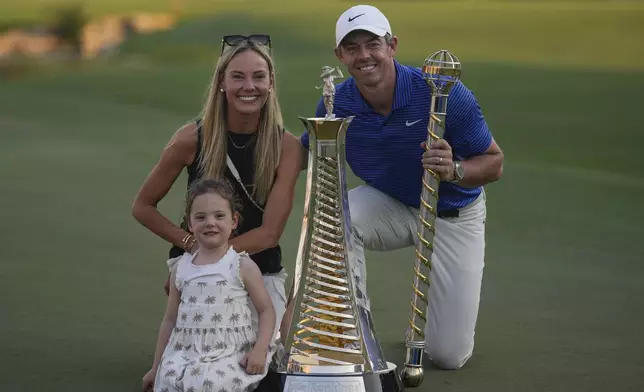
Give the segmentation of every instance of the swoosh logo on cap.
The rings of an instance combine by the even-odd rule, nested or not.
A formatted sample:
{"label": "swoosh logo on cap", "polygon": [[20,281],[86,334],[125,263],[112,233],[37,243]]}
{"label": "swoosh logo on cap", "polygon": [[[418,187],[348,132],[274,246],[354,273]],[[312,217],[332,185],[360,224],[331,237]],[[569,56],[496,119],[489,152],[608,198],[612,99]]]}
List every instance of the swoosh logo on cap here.
{"label": "swoosh logo on cap", "polygon": [[350,22],[351,22],[357,18],[361,16],[365,15],[365,13],[363,13],[356,16],[347,18],[349,19],[347,20]]}

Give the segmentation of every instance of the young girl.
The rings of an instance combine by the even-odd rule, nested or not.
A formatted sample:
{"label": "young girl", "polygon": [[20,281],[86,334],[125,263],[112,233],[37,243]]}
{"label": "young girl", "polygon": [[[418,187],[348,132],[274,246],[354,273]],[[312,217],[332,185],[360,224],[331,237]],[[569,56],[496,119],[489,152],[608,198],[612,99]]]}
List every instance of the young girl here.
{"label": "young girl", "polygon": [[[166,312],[161,324],[153,366],[143,379],[143,391],[165,392],[180,391],[190,392],[209,391],[252,391],[267,372],[269,363],[275,349],[271,341],[276,320],[275,312],[258,267],[245,253],[237,253],[229,244],[229,237],[238,224],[239,215],[232,188],[226,180],[200,180],[191,187],[186,206],[186,215],[189,219],[189,227],[199,245],[195,254],[185,253],[176,264],[171,273],[171,284]],[[253,305],[258,315],[258,333],[253,329],[251,317]]]}

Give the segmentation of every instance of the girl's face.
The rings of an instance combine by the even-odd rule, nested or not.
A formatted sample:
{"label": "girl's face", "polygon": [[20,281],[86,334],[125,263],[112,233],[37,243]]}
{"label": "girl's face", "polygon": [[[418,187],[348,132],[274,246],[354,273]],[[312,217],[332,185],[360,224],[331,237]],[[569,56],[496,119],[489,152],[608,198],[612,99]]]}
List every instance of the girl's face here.
{"label": "girl's face", "polygon": [[238,221],[237,216],[233,216],[229,202],[217,193],[207,193],[198,196],[194,199],[190,215],[190,226],[198,244],[200,249],[214,249],[226,244],[232,232],[237,226]]}
{"label": "girl's face", "polygon": [[253,50],[246,50],[237,54],[232,58],[227,67],[225,73],[222,88],[224,89],[229,109],[242,114],[246,114],[259,113],[267,101],[272,82],[268,64],[261,55]]}

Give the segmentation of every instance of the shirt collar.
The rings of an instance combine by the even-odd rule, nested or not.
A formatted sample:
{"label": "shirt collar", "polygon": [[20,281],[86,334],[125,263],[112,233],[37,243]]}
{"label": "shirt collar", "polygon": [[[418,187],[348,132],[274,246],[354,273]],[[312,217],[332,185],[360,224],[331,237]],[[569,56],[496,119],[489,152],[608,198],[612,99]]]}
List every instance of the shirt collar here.
{"label": "shirt collar", "polygon": [[[400,64],[398,61],[394,60],[396,75],[396,81],[394,91],[394,100],[392,110],[396,110],[406,106],[409,102],[411,97],[412,79],[411,71],[406,67]],[[357,112],[361,113],[368,112],[373,112],[373,110],[362,96],[354,79],[353,88]]]}

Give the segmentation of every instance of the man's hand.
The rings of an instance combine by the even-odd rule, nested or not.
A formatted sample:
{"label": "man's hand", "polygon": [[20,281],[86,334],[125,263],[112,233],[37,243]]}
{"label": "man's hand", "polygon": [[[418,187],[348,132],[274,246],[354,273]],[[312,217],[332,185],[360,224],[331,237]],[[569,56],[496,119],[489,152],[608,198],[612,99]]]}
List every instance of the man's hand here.
{"label": "man's hand", "polygon": [[444,139],[439,139],[431,144],[431,147],[427,150],[425,142],[421,143],[421,148],[426,150],[423,154],[421,159],[424,168],[431,170],[438,174],[442,182],[443,181],[452,181],[454,178],[454,168],[453,155],[451,147]]}

